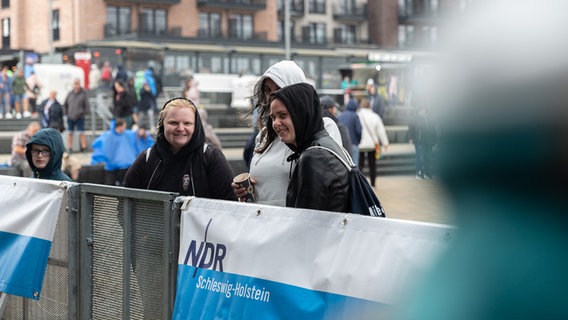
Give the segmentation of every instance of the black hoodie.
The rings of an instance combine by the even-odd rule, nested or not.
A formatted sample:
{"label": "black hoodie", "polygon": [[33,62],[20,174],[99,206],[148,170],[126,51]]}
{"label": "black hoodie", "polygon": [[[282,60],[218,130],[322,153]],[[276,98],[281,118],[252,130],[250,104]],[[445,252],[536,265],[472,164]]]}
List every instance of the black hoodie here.
{"label": "black hoodie", "polygon": [[231,185],[233,172],[223,153],[218,149],[209,145],[204,149],[206,139],[199,112],[195,112],[195,128],[191,140],[175,154],[171,152],[169,144],[164,135],[164,128],[162,123],[158,128],[157,140],[150,150],[150,156],[146,157],[146,151],[140,153],[125,175],[124,186],[129,187],[173,192],[177,192],[181,195],[194,195],[200,197],[225,200],[237,200]]}
{"label": "black hoodie", "polygon": [[323,146],[332,150],[344,158],[342,149],[328,134],[324,128],[319,98],[313,86],[306,83],[300,83],[285,87],[275,92],[274,96],[282,101],[288,110],[293,123],[296,136],[296,145],[288,144],[286,145],[295,152],[287,159],[298,163],[293,170],[287,190],[286,206],[291,207],[304,208],[329,211],[348,212],[350,207],[350,196],[349,173],[346,167],[329,151],[317,148],[305,150],[311,146]]}

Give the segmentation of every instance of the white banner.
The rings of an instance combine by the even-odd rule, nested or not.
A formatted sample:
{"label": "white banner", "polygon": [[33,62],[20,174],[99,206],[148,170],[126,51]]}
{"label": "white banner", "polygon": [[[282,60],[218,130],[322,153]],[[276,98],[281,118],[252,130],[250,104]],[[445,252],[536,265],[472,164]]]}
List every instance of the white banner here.
{"label": "white banner", "polygon": [[184,198],[188,202],[182,211],[176,302],[174,312],[174,319],[209,319],[213,318],[250,319],[334,319],[351,318],[370,313],[374,315],[385,313],[400,296],[431,264],[447,245],[455,230],[449,226],[371,217],[349,214],[287,208],[195,198]]}
{"label": "white banner", "polygon": [[65,190],[69,184],[64,182],[7,176],[0,176],[0,292],[16,295],[39,300],[42,285],[57,220]]}

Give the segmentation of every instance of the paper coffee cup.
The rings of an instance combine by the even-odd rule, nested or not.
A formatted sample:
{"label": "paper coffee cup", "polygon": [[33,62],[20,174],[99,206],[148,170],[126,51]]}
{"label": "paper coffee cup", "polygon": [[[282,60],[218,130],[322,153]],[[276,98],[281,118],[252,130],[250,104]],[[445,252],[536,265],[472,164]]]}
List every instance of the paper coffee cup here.
{"label": "paper coffee cup", "polygon": [[250,174],[248,173],[242,173],[234,177],[233,182],[234,182],[240,186],[246,188],[247,194],[245,197],[247,203],[248,202],[253,202],[255,201],[254,194],[254,188],[250,180]]}

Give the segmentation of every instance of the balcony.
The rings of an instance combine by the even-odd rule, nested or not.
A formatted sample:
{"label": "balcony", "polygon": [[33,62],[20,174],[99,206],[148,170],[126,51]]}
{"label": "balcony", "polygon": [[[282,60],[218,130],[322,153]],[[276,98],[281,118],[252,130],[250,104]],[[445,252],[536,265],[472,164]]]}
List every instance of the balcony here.
{"label": "balcony", "polygon": [[[290,15],[292,18],[303,17],[305,13],[304,1],[302,0],[291,0],[290,3]],[[278,12],[279,18],[284,19],[285,15],[285,8],[283,4],[278,8]]]}
{"label": "balcony", "polygon": [[335,9],[333,16],[334,20],[338,21],[347,22],[363,22],[367,20],[368,11],[367,8],[367,4],[359,6],[347,7],[341,6]]}
{"label": "balcony", "polygon": [[236,42],[267,42],[267,32],[259,32],[248,36],[240,35],[238,33],[229,31],[229,35],[226,36],[219,32],[212,32],[208,30],[204,29],[199,29],[198,32],[197,38],[201,40],[213,40],[217,41],[220,40]]}
{"label": "balcony", "polygon": [[251,11],[258,11],[266,9],[266,0],[198,0],[197,5],[200,9],[205,8],[230,9],[235,9]]}

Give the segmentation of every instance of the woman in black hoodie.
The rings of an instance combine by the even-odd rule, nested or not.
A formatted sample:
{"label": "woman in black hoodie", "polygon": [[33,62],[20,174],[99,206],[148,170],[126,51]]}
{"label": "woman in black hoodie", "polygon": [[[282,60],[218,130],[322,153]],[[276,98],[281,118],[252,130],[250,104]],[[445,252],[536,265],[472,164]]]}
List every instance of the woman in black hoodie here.
{"label": "woman in black hoodie", "polygon": [[190,195],[207,198],[236,201],[236,197],[231,186],[233,172],[223,153],[218,149],[205,143],[205,133],[196,107],[191,101],[185,98],[175,98],[166,102],[159,116],[157,137],[156,142],[151,149],[141,152],[125,174],[124,186],[127,187],[175,192],[181,195]]}
{"label": "woman in black hoodie", "polygon": [[294,152],[287,160],[297,163],[292,170],[287,191],[286,206],[291,207],[343,212],[348,212],[350,207],[350,198],[349,171],[339,159],[329,151],[319,148],[309,148],[315,146],[320,146],[330,149],[340,156],[343,160],[347,161],[343,148],[332,139],[324,128],[319,98],[313,86],[306,83],[300,83],[285,87],[273,93],[271,97],[270,108],[270,122],[279,139],[283,142]]}

